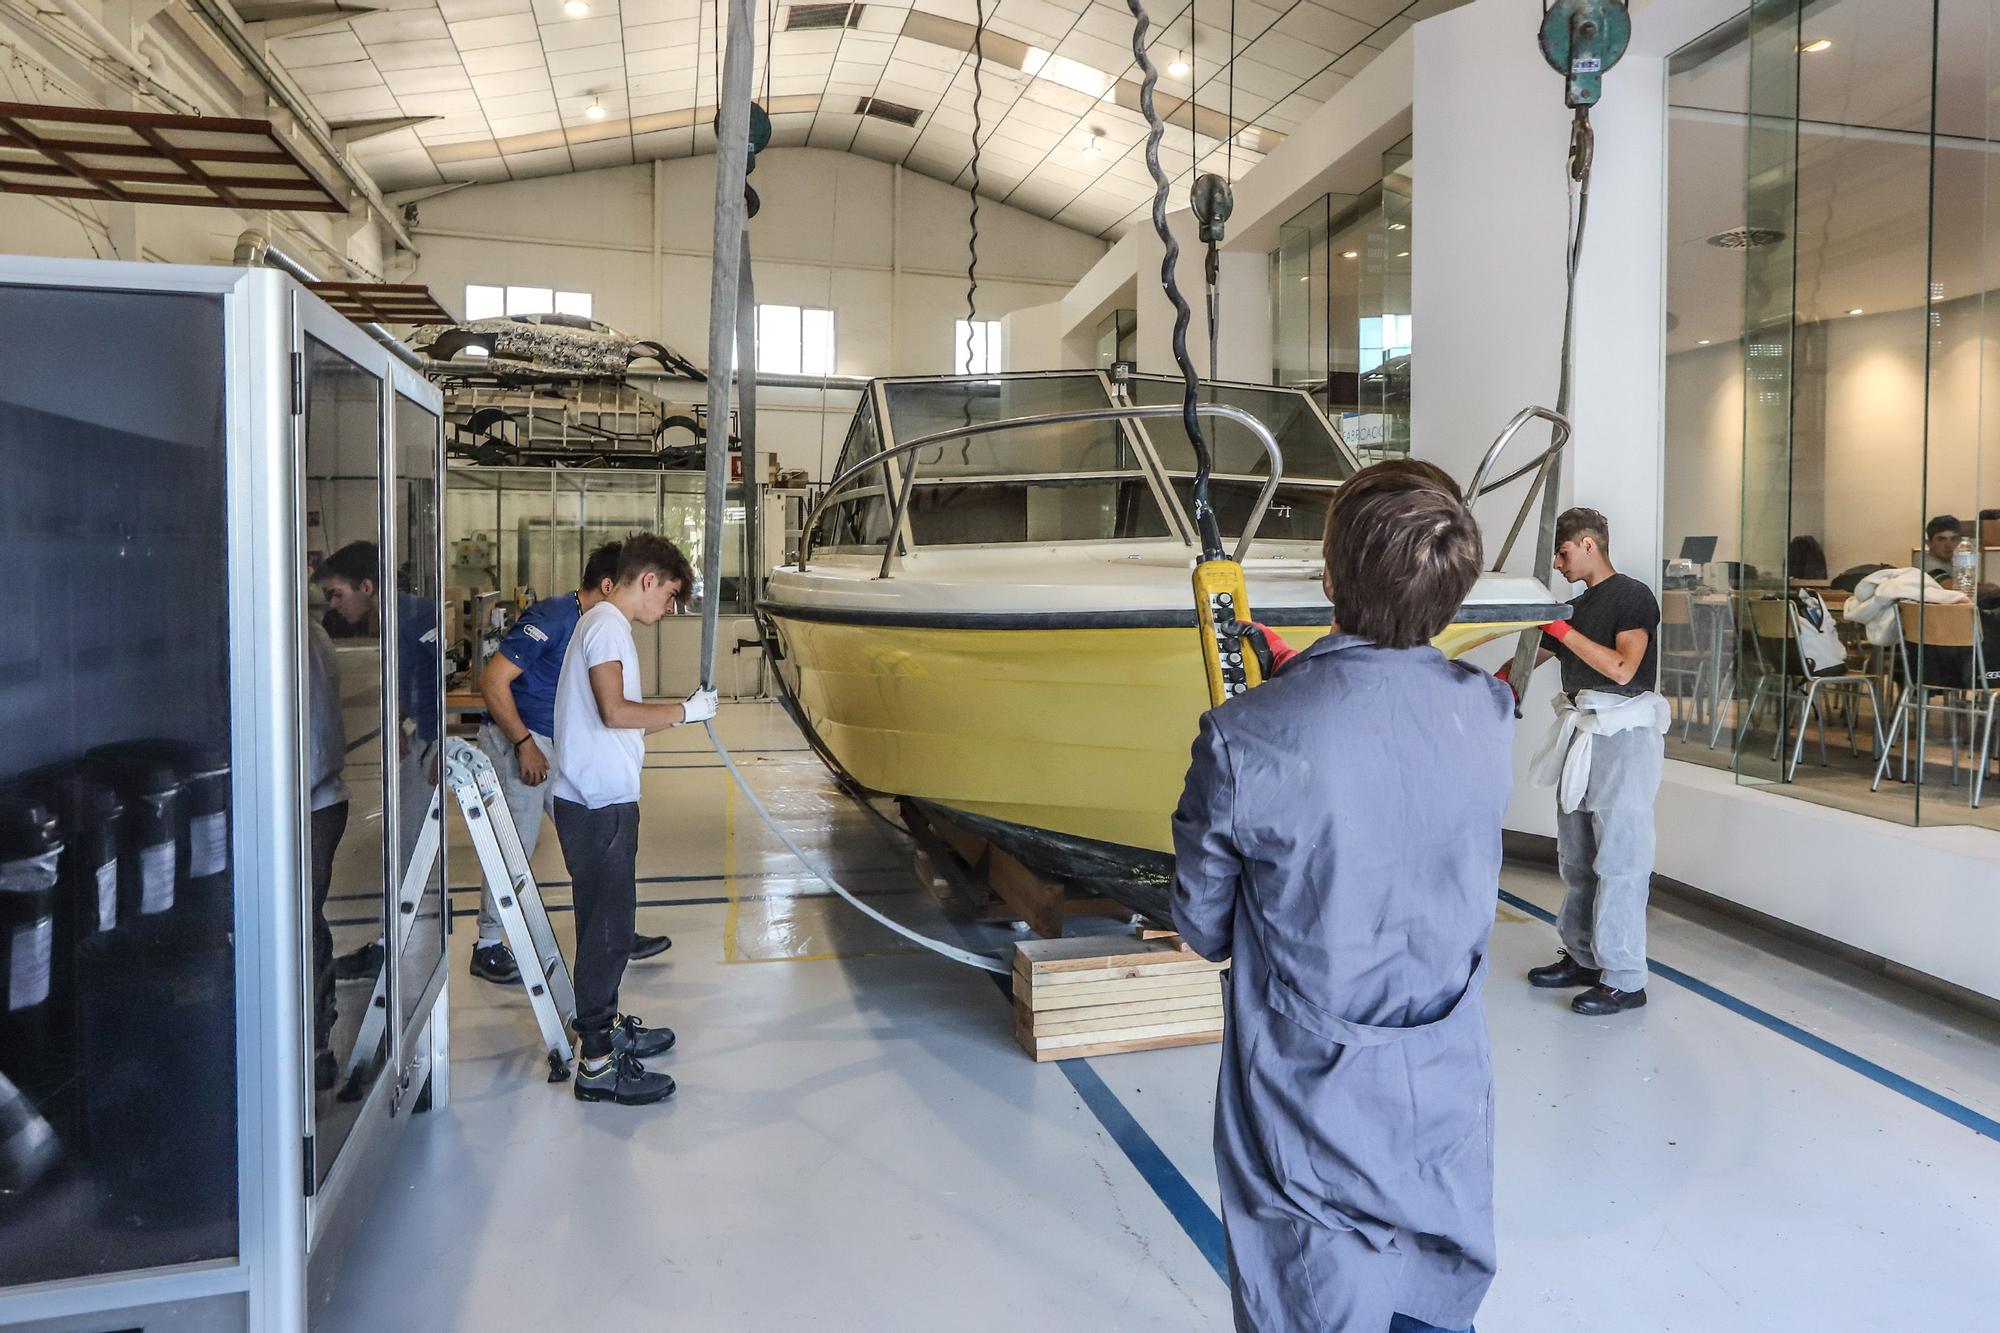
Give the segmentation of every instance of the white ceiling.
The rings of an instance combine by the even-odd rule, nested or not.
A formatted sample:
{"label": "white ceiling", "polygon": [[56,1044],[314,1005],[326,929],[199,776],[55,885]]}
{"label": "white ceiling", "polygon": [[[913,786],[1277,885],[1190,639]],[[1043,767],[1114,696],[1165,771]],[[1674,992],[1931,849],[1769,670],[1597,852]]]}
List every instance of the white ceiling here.
{"label": "white ceiling", "polygon": [[[568,16],[561,0],[363,0],[381,8],[301,31],[284,17],[311,11],[309,0],[238,0],[244,15],[291,28],[267,49],[335,125],[403,117],[434,118],[356,142],[355,153],[385,191],[449,182],[506,180],[712,152],[717,63],[713,0],[591,0],[587,16]],[[1096,0],[989,0],[983,82],[980,193],[1092,234],[1114,238],[1145,217],[1150,199],[1128,9]],[[1239,0],[1167,1],[1154,23],[1149,51],[1162,72],[1157,102],[1171,124],[1160,153],[1180,204],[1195,170],[1242,174],[1414,22],[1465,0]],[[775,143],[853,151],[966,186],[973,131],[972,0],[867,0],[854,28],[788,32],[790,6],[775,5],[776,37],[764,1],[759,7],[756,85],[773,114]],[[856,113],[860,99],[874,97],[915,108],[921,115],[911,128]],[[1194,62],[1190,78],[1169,78],[1165,69],[1183,52]],[[1199,83],[1193,114],[1184,108],[1191,80]],[[593,100],[607,115],[587,118]]]}
{"label": "white ceiling", "polygon": [[[2000,287],[2000,135],[2000,82],[1988,73],[1988,57],[2000,64],[2000,0],[1940,0],[1935,44],[1939,55],[1935,152],[1930,130],[1932,33],[1928,6],[1898,6],[1878,0],[1822,0],[1807,7],[1802,41],[1831,40],[1831,49],[1798,56],[1800,126],[1796,167],[1786,161],[1783,124],[1775,122],[1759,152],[1778,152],[1772,187],[1796,186],[1795,254],[1777,248],[1753,252],[1760,269],[1795,259],[1795,301],[1801,322],[1924,308],[1934,299],[1951,301]],[[1749,137],[1745,115],[1752,67],[1741,43],[1670,79],[1669,202],[1669,351],[1735,339],[1744,325],[1746,253],[1710,245],[1708,237],[1745,224]]]}

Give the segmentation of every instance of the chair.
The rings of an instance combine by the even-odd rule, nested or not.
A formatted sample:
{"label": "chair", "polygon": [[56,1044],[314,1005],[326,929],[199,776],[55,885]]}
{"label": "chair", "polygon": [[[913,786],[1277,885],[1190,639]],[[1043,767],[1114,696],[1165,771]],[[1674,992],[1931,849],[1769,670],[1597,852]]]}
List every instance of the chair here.
{"label": "chair", "polygon": [[2000,713],[2000,690],[1989,681],[1984,658],[1984,638],[1977,609],[1971,602],[1947,605],[1906,602],[1897,607],[1901,632],[1898,653],[1904,687],[1870,790],[1879,789],[1899,733],[1903,741],[1902,779],[1908,781],[1910,714],[1917,713],[1917,781],[1921,785],[1928,756],[1928,724],[1932,713],[1942,713],[1949,719],[1952,786],[1958,785],[1959,718],[1968,721],[1967,748],[1978,756],[1969,789],[1969,806],[1980,806],[1996,718]]}
{"label": "chair", "polygon": [[1780,757],[1785,739],[1784,720],[1793,701],[1799,703],[1799,724],[1790,756],[1783,769],[1783,780],[1792,781],[1801,758],[1808,720],[1818,718],[1821,766],[1828,765],[1826,699],[1847,695],[1845,713],[1851,755],[1859,755],[1854,718],[1860,695],[1867,695],[1875,751],[1882,756],[1888,754],[1879,720],[1879,701],[1871,677],[1849,673],[1845,663],[1815,672],[1796,650],[1799,633],[1796,605],[1788,598],[1765,598],[1748,601],[1751,639],[1759,674],[1740,726],[1736,746],[1738,754],[1766,697],[1779,709],[1778,735],[1773,748],[1773,758]]}
{"label": "chair", "polygon": [[1683,741],[1687,740],[1695,715],[1699,711],[1702,685],[1705,678],[1709,655],[1705,643],[1695,630],[1691,594],[1685,590],[1665,590],[1662,595],[1662,615],[1658,661],[1660,683],[1676,700],[1683,702]]}

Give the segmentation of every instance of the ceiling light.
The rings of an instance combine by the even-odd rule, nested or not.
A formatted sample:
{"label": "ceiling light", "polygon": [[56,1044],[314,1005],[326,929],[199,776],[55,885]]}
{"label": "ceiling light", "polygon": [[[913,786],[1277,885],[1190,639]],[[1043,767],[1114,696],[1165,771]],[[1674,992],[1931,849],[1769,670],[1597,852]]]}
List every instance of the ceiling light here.
{"label": "ceiling light", "polygon": [[1407,224],[1400,222],[1392,222],[1388,225],[1388,229],[1392,231],[1402,231],[1407,229]]}
{"label": "ceiling light", "polygon": [[580,18],[588,15],[591,11],[589,0],[565,0],[562,11],[568,16],[574,18]]}
{"label": "ceiling light", "polygon": [[1359,252],[1355,250],[1349,250],[1342,253],[1344,259],[1352,260],[1358,258]]}
{"label": "ceiling light", "polygon": [[1084,156],[1095,159],[1101,157],[1102,153],[1101,142],[1101,136],[1094,131],[1089,134],[1088,141],[1083,151]]}
{"label": "ceiling light", "polygon": [[1397,253],[1397,258],[1406,258],[1410,256],[1410,251],[1406,250]]}
{"label": "ceiling light", "polygon": [[1852,308],[1847,311],[1848,316],[1861,316],[1865,311],[1861,308]]}
{"label": "ceiling light", "polygon": [[1711,341],[1712,340],[1706,339],[1697,340],[1697,346],[1705,346],[1710,345]]}
{"label": "ceiling light", "polygon": [[1114,87],[1116,81],[1098,69],[1041,48],[1029,47],[1021,65],[1023,73],[1044,78],[1092,98],[1100,98]]}
{"label": "ceiling light", "polygon": [[594,98],[590,105],[586,108],[584,113],[587,118],[593,121],[601,121],[608,115],[607,111],[599,99]]}
{"label": "ceiling light", "polygon": [[1830,39],[1820,38],[1804,44],[1800,48],[1803,53],[1814,54],[1821,53],[1831,48],[1834,44]]}
{"label": "ceiling light", "polygon": [[1177,52],[1174,60],[1170,64],[1167,71],[1172,78],[1185,78],[1191,73],[1191,67],[1184,52]]}

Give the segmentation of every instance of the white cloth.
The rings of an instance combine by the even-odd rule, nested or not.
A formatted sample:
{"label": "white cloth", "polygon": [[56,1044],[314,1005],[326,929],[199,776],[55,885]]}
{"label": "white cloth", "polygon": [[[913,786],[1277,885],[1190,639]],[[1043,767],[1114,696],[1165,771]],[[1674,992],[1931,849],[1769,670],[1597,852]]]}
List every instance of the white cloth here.
{"label": "white cloth", "polygon": [[1847,651],[1832,623],[1832,617],[1820,595],[1812,589],[1799,589],[1790,596],[1796,612],[1797,652],[1807,668],[1813,675],[1825,675],[1846,665]]}
{"label": "white cloth", "polygon": [[1869,642],[1878,646],[1894,645],[1901,640],[1900,621],[1896,607],[1906,601],[1926,601],[1942,605],[1962,604],[1969,600],[1966,594],[1940,585],[1915,567],[1881,569],[1862,578],[1841,613],[1845,620],[1863,625]]}
{"label": "white cloth", "polygon": [[636,728],[610,728],[604,723],[591,685],[590,670],[596,666],[617,661],[621,666],[624,697],[635,702],[641,699],[638,659],[630,624],[616,605],[604,600],[583,614],[567,648],[558,680],[554,713],[553,796],[593,809],[639,801],[644,750],[644,731]]}
{"label": "white cloth", "polygon": [[1531,777],[1538,786],[1557,786],[1560,812],[1572,813],[1580,807],[1588,789],[1594,737],[1644,727],[1662,735],[1671,727],[1671,709],[1665,697],[1650,691],[1637,695],[1623,695],[1607,691],[1583,690],[1573,699],[1559,691],[1551,702],[1556,715],[1546,742],[1532,764]]}

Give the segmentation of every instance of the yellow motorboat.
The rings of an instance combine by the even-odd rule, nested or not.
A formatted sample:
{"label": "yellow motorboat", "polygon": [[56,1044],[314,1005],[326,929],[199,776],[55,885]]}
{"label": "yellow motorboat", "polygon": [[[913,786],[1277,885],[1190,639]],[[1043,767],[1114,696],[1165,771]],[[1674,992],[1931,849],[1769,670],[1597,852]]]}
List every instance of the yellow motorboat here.
{"label": "yellow motorboat", "polygon": [[[1164,871],[1171,817],[1207,693],[1190,583],[1197,543],[1189,508],[1195,461],[1179,422],[1180,380],[1067,372],[874,381],[849,430],[836,475],[809,519],[797,561],[772,573],[762,607],[787,700],[820,754],[861,787],[938,806],[1048,870],[1120,878],[1140,868]],[[1360,464],[1308,394],[1260,385],[1208,384],[1202,409],[1215,460],[1210,493],[1223,530],[1244,568],[1252,614],[1299,649],[1327,632],[1332,614],[1321,587],[1320,537],[1331,494]],[[1561,614],[1551,590],[1533,577],[1487,574],[1437,644],[1450,656]]]}

